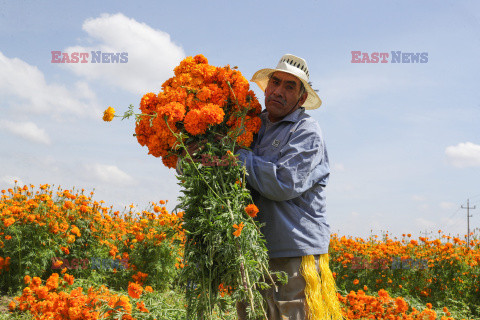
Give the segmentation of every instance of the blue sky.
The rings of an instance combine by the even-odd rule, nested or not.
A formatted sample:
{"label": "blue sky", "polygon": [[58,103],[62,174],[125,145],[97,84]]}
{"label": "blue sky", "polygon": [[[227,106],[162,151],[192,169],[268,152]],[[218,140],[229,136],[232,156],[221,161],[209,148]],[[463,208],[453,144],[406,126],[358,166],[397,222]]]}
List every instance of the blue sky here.
{"label": "blue sky", "polygon": [[[472,229],[480,227],[480,64],[480,4],[475,1],[393,1],[317,1],[283,1],[196,1],[142,2],[96,1],[0,1],[0,189],[11,187],[15,178],[22,184],[52,184],[66,188],[95,190],[95,197],[119,208],[133,204],[142,210],[152,201],[169,200],[168,208],[173,209],[180,190],[176,183],[175,172],[164,168],[160,160],[151,156],[135,141],[133,120],[104,123],[101,119],[103,110],[111,105],[120,113],[131,104],[137,106],[143,93],[159,91],[161,84],[173,74],[172,69],[182,58],[203,53],[213,65],[236,65],[248,80],[254,72],[263,67],[274,67],[283,54],[289,53],[306,58],[313,84],[323,101],[322,108],[310,112],[321,125],[326,139],[332,170],[327,192],[328,219],[335,233],[362,237],[387,231],[395,235],[442,230],[452,234],[466,234],[466,210],[460,209],[469,197],[471,206],[477,205],[469,222]],[[128,52],[128,64],[53,64],[51,51],[88,52]],[[352,63],[352,50],[368,53],[397,51],[428,54],[428,63]],[[252,85],[261,102],[264,94]]]}

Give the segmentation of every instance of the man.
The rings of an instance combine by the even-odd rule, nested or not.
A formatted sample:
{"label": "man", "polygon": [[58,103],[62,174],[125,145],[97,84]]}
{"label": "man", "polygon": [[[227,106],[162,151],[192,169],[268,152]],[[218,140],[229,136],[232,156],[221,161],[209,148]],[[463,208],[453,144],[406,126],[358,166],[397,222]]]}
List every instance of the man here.
{"label": "man", "polygon": [[[256,72],[251,81],[256,83],[265,94],[265,109],[260,116],[262,120],[262,125],[250,152],[244,149],[238,151],[239,160],[246,165],[247,173],[247,181],[252,190],[253,201],[260,210],[258,220],[266,225],[261,229],[265,237],[272,271],[285,271],[288,276],[288,283],[284,285],[278,284],[278,292],[272,287],[263,294],[268,304],[268,320],[287,319],[306,319],[310,305],[307,306],[305,291],[306,282],[301,269],[305,267],[304,257],[315,257],[314,268],[317,275],[319,256],[328,254],[330,231],[326,218],[324,189],[329,178],[329,164],[327,152],[321,130],[317,122],[305,111],[320,107],[322,101],[308,83],[309,73],[305,59],[288,54],[282,57],[275,69],[263,69]],[[238,319],[245,319],[246,315],[244,305],[240,303],[238,307]]]}

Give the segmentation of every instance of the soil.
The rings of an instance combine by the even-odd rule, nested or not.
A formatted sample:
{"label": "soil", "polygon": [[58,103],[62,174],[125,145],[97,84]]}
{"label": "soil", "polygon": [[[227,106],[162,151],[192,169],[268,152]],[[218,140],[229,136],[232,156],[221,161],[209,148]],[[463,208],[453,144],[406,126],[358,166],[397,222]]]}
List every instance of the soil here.
{"label": "soil", "polygon": [[13,298],[14,297],[4,296],[6,295],[1,295],[0,298],[0,314],[4,314],[8,313],[8,305]]}

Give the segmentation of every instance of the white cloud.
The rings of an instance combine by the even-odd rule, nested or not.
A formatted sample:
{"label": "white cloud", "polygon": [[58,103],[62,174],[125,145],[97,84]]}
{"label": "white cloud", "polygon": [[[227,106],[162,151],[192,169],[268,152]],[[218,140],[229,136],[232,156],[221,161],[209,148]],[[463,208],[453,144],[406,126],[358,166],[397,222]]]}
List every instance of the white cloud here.
{"label": "white cloud", "polygon": [[31,122],[16,122],[4,120],[0,120],[0,129],[3,129],[13,134],[33,142],[45,144],[50,145],[51,143],[50,138],[44,129],[39,128],[35,123]]}
{"label": "white cloud", "polygon": [[11,107],[24,109],[35,113],[50,114],[55,117],[59,117],[62,114],[88,115],[98,117],[100,110],[94,93],[89,89],[88,84],[81,82],[77,83],[72,87],[68,88],[64,85],[58,84],[50,84],[46,82],[44,75],[36,66],[33,66],[17,58],[10,59],[0,52],[0,94],[2,94],[3,103]]}
{"label": "white cloud", "polygon": [[24,184],[22,180],[18,177],[14,176],[6,175],[0,178],[0,184],[5,184],[8,186],[12,186],[12,188],[15,184],[15,181],[17,181],[17,186],[24,186]]}
{"label": "white cloud", "polygon": [[449,162],[454,166],[460,168],[471,167],[475,167],[480,166],[480,146],[470,142],[466,142],[464,143],[460,143],[455,146],[450,146],[445,149],[445,153]]}
{"label": "white cloud", "polygon": [[134,180],[131,176],[124,172],[116,166],[112,165],[93,164],[91,165],[86,165],[85,168],[88,174],[94,178],[99,180],[103,182],[115,184],[128,185],[134,184]]}
{"label": "white cloud", "polygon": [[[88,63],[71,63],[62,65],[72,70],[75,74],[91,79],[97,79],[119,87],[134,93],[145,93],[149,91],[159,91],[162,83],[173,75],[173,69],[185,56],[183,49],[172,42],[168,33],[154,29],[147,25],[118,13],[113,15],[103,14],[98,18],[91,18],[86,20],[83,25],[83,29],[88,35],[88,43],[99,43],[92,46],[75,46],[66,48],[63,52],[85,52],[89,53]],[[121,53],[126,52],[128,56],[128,63],[91,63],[91,51],[100,51],[104,53]]]}

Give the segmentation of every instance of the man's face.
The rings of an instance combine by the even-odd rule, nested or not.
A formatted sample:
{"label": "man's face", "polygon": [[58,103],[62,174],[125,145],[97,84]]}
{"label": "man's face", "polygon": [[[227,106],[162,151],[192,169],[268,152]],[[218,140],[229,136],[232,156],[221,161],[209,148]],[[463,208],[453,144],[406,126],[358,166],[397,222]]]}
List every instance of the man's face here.
{"label": "man's face", "polygon": [[271,77],[265,90],[265,106],[267,110],[270,121],[277,122],[300,107],[305,101],[308,95],[306,92],[300,95],[301,83],[298,78],[288,73],[279,71],[274,73]]}

